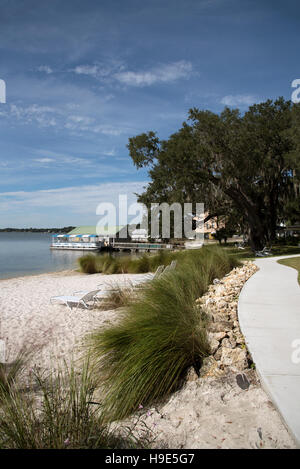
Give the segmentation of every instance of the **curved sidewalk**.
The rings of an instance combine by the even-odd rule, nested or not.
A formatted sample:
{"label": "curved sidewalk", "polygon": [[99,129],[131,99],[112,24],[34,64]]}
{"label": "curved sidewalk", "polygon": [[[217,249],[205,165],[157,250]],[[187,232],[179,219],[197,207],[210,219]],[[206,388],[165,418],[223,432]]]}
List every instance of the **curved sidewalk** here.
{"label": "curved sidewalk", "polygon": [[[300,446],[300,287],[297,280],[298,273],[295,269],[277,263],[277,260],[297,256],[293,255],[270,258],[263,258],[254,260],[260,270],[247,281],[240,295],[238,305],[238,312],[241,330],[245,338],[246,343],[261,379],[262,384],[282,416],[287,426]],[[298,344],[294,343],[298,339]]]}

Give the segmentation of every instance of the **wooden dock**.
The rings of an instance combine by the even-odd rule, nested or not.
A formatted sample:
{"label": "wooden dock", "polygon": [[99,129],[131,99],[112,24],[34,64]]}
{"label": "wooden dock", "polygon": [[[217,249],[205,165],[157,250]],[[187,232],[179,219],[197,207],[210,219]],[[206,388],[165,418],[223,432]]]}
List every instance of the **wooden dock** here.
{"label": "wooden dock", "polygon": [[129,243],[114,242],[111,246],[113,250],[119,251],[140,252],[149,252],[154,251],[167,250],[182,249],[182,247],[178,245],[155,243],[135,243],[127,242]]}

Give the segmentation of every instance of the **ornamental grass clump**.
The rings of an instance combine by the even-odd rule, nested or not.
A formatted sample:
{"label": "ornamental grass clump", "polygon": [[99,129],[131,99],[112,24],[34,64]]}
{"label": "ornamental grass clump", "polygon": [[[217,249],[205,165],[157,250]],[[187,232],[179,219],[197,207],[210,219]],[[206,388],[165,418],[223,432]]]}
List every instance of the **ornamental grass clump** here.
{"label": "ornamental grass clump", "polygon": [[209,354],[209,350],[206,333],[206,319],[200,309],[196,307],[195,300],[204,294],[215,277],[221,278],[238,264],[219,248],[206,248],[199,251],[179,253],[177,268],[139,288],[139,294],[131,299],[120,322],[112,327],[92,333],[88,338],[89,350],[93,364],[101,379],[105,397],[103,403],[104,413],[112,420],[124,418],[136,410],[139,405],[147,405],[179,388],[189,367],[193,366],[198,373],[203,359]]}
{"label": "ornamental grass clump", "polygon": [[12,362],[0,363],[0,404],[2,399],[9,395],[10,392],[15,383],[21,381],[24,370],[27,365],[31,352],[23,348],[18,354],[16,358]]}
{"label": "ornamental grass clump", "polygon": [[92,254],[81,256],[78,260],[80,271],[85,273],[88,274],[93,274],[98,272],[97,260],[96,256]]}
{"label": "ornamental grass clump", "polygon": [[23,390],[15,383],[9,383],[9,392],[2,393],[0,389],[0,449],[127,449],[144,448],[148,446],[150,436],[149,432],[144,432],[141,438],[130,430],[119,426],[114,432],[108,426],[102,412],[101,402],[95,397],[95,389],[97,385],[92,369],[87,361],[79,372],[72,366],[57,371],[45,377],[33,369],[28,385]]}

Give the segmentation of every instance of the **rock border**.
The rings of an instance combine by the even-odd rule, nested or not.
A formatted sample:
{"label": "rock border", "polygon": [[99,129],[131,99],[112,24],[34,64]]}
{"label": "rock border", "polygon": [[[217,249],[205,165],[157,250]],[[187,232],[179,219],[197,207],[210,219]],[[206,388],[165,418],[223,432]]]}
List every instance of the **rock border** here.
{"label": "rock border", "polygon": [[207,329],[207,336],[210,349],[210,355],[204,359],[200,371],[200,377],[206,377],[212,376],[219,377],[230,372],[242,372],[254,366],[250,355],[245,344],[245,340],[240,328],[238,317],[238,303],[239,295],[245,283],[259,269],[252,261],[244,261],[242,266],[235,268],[221,280],[215,279],[208,289],[208,292],[196,301],[197,305],[206,316],[208,320]]}

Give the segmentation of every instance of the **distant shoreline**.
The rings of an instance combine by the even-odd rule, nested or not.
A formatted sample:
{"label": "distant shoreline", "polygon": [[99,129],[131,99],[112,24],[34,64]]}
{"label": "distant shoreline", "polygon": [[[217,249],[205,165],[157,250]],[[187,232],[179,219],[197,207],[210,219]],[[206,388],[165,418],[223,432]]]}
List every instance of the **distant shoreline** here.
{"label": "distant shoreline", "polygon": [[11,277],[6,277],[4,278],[0,277],[0,282],[11,280],[22,279],[22,278],[26,279],[29,277],[39,276],[43,276],[59,274],[63,276],[67,276],[71,275],[80,274],[84,275],[75,268],[74,269],[70,269],[56,270],[44,272],[39,272],[33,273],[35,272],[17,274]]}
{"label": "distant shoreline", "polygon": [[66,227],[60,228],[8,228],[0,228],[0,232],[17,232],[44,233],[67,233],[74,229],[76,227],[70,226]]}

